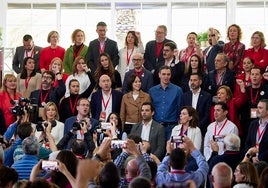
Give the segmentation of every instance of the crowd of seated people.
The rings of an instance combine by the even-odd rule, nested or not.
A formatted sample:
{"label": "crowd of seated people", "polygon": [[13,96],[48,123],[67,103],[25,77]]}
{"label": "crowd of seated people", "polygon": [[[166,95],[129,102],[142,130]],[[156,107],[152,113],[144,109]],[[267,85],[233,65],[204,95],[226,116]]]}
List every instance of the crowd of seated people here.
{"label": "crowd of seated people", "polygon": [[216,28],[208,28],[208,47],[202,50],[197,42],[197,34],[191,31],[187,36],[188,47],[179,51],[175,42],[167,38],[167,29],[165,25],[159,25],[155,32],[155,39],[143,45],[140,31],[129,31],[126,36],[124,48],[118,50],[117,42],[106,37],[107,25],[103,22],[99,22],[96,27],[98,38],[91,41],[88,46],[84,44],[86,34],[80,29],[75,29],[71,37],[73,45],[65,49],[59,45],[59,34],[56,30],[49,32],[47,39],[50,46],[43,48],[35,46],[32,36],[27,34],[23,38],[23,46],[17,47],[13,62],[13,68],[17,75],[8,74],[4,76],[0,93],[0,187],[62,187],[66,188],[103,187],[220,187],[266,187],[268,168],[268,55],[263,32],[255,31],[251,37],[251,47],[247,49],[241,41],[242,31],[239,25],[233,24],[228,27],[227,32],[228,43],[219,42],[220,34]]}

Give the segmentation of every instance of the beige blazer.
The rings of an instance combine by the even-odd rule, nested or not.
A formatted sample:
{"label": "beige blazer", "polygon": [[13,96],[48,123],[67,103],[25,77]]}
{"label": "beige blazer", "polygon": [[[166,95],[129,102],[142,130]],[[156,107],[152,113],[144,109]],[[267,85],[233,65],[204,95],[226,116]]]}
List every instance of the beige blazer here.
{"label": "beige blazer", "polygon": [[17,92],[21,93],[22,95],[22,97],[29,98],[32,91],[37,90],[41,88],[41,75],[40,73],[36,73],[36,75],[30,79],[28,85],[27,89],[26,90],[25,83],[25,79],[20,79],[20,72],[17,76]]}

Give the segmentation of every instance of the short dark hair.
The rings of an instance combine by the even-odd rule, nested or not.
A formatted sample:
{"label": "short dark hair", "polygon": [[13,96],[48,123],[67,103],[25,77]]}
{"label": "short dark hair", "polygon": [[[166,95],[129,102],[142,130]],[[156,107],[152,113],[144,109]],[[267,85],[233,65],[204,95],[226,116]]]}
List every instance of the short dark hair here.
{"label": "short dark hair", "polygon": [[178,48],[177,47],[177,46],[175,42],[167,42],[163,45],[165,46],[169,46],[172,51],[173,51]]}
{"label": "short dark hair", "polygon": [[146,178],[139,176],[135,177],[131,182],[130,181],[129,188],[151,188],[151,182]]}
{"label": "short dark hair", "polygon": [[224,111],[228,111],[229,110],[227,104],[224,102],[218,102],[214,104],[216,105],[214,106],[219,105],[220,105],[223,110]]}
{"label": "short dark hair", "polygon": [[170,154],[170,164],[173,169],[177,169],[179,170],[184,169],[186,162],[186,154],[184,150],[180,148],[175,148]]}
{"label": "short dark hair", "polygon": [[0,187],[5,187],[9,184],[8,183],[12,182],[12,184],[13,184],[18,181],[18,174],[15,169],[1,165],[0,168]]}
{"label": "short dark hair", "polygon": [[16,132],[20,139],[23,140],[27,137],[29,137],[33,131],[33,129],[31,125],[31,122],[24,122],[20,124],[19,124],[17,128],[17,132]]}
{"label": "short dark hair", "polygon": [[106,23],[102,21],[97,23],[97,27],[100,26],[102,26],[107,27]]}
{"label": "short dark hair", "polygon": [[72,151],[75,155],[84,156],[86,155],[86,145],[84,141],[80,141],[76,139],[73,139],[71,142],[71,147]]}
{"label": "short dark hair", "polygon": [[266,104],[266,110],[268,110],[268,99],[262,99],[258,102],[262,102]]}
{"label": "short dark hair", "polygon": [[33,39],[31,35],[27,34],[23,36],[23,41],[33,40],[31,39]]}
{"label": "short dark hair", "polygon": [[142,106],[149,105],[151,109],[152,112],[155,112],[155,109],[152,103],[150,102],[144,102],[142,105]]}
{"label": "short dark hair", "polygon": [[133,134],[129,134],[127,137],[127,138],[132,140],[137,144],[143,141],[142,140],[142,139],[140,135]]}
{"label": "short dark hair", "polygon": [[159,68],[159,74],[163,69],[167,69],[171,71],[169,72],[172,72],[170,67],[166,65],[164,65]]}
{"label": "short dark hair", "polygon": [[137,75],[133,73],[133,74],[130,75],[127,80],[127,90],[128,92],[133,91],[132,85],[134,82],[137,76],[140,80],[141,82],[142,80],[140,79],[142,78]]}
{"label": "short dark hair", "polygon": [[191,73],[190,76],[191,77],[193,75],[197,75],[199,80],[203,80],[203,77],[200,73],[196,72],[195,73]]}
{"label": "short dark hair", "polygon": [[55,81],[55,74],[51,71],[47,70],[42,73],[42,78],[44,74],[47,74],[51,76],[53,81]]}
{"label": "short dark hair", "polygon": [[109,162],[105,164],[101,171],[99,175],[100,184],[102,188],[117,188],[120,181],[119,172],[116,166],[113,162]]}

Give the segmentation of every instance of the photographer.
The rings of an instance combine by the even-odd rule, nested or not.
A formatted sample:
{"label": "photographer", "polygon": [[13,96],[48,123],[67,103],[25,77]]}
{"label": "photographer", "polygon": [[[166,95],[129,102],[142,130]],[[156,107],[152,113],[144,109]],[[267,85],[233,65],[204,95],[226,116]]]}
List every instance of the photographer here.
{"label": "photographer", "polygon": [[45,121],[43,122],[38,122],[36,126],[36,130],[35,135],[39,140],[39,143],[41,143],[45,145],[45,146],[49,146],[46,139],[46,134],[45,134],[48,123],[49,121],[51,124],[51,134],[56,144],[62,139],[64,130],[64,125],[62,122],[58,121],[59,119],[59,115],[58,110],[56,104],[52,102],[48,102],[44,108],[44,112],[43,116],[45,117]]}

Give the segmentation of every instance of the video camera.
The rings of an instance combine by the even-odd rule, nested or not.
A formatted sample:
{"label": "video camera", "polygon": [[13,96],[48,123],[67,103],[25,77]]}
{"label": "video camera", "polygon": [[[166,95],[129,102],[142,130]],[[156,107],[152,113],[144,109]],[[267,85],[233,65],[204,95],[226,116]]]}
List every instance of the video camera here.
{"label": "video camera", "polygon": [[36,105],[32,103],[32,99],[31,99],[20,97],[19,100],[11,100],[11,104],[15,105],[11,108],[11,113],[17,115],[24,115],[24,109],[25,109],[27,113],[32,114],[30,113],[34,113]]}
{"label": "video camera", "polygon": [[[37,122],[36,129],[38,132],[44,131],[44,127],[43,126],[47,127],[48,125],[48,123],[46,122],[39,122],[41,121]],[[50,122],[52,127],[55,127],[57,123],[55,120],[51,120]]]}
{"label": "video camera", "polygon": [[97,133],[101,133],[107,131],[105,130],[110,130],[112,125],[110,122],[101,122],[99,126],[97,127],[96,128]]}
{"label": "video camera", "polygon": [[74,122],[73,124],[73,128],[72,126],[73,131],[81,130],[81,125],[82,127],[85,122],[86,124],[86,121],[84,120],[82,120],[78,122]]}
{"label": "video camera", "polygon": [[172,136],[171,139],[171,143],[175,144],[174,145],[174,148],[178,148],[179,144],[183,143],[184,141],[184,136]]}

